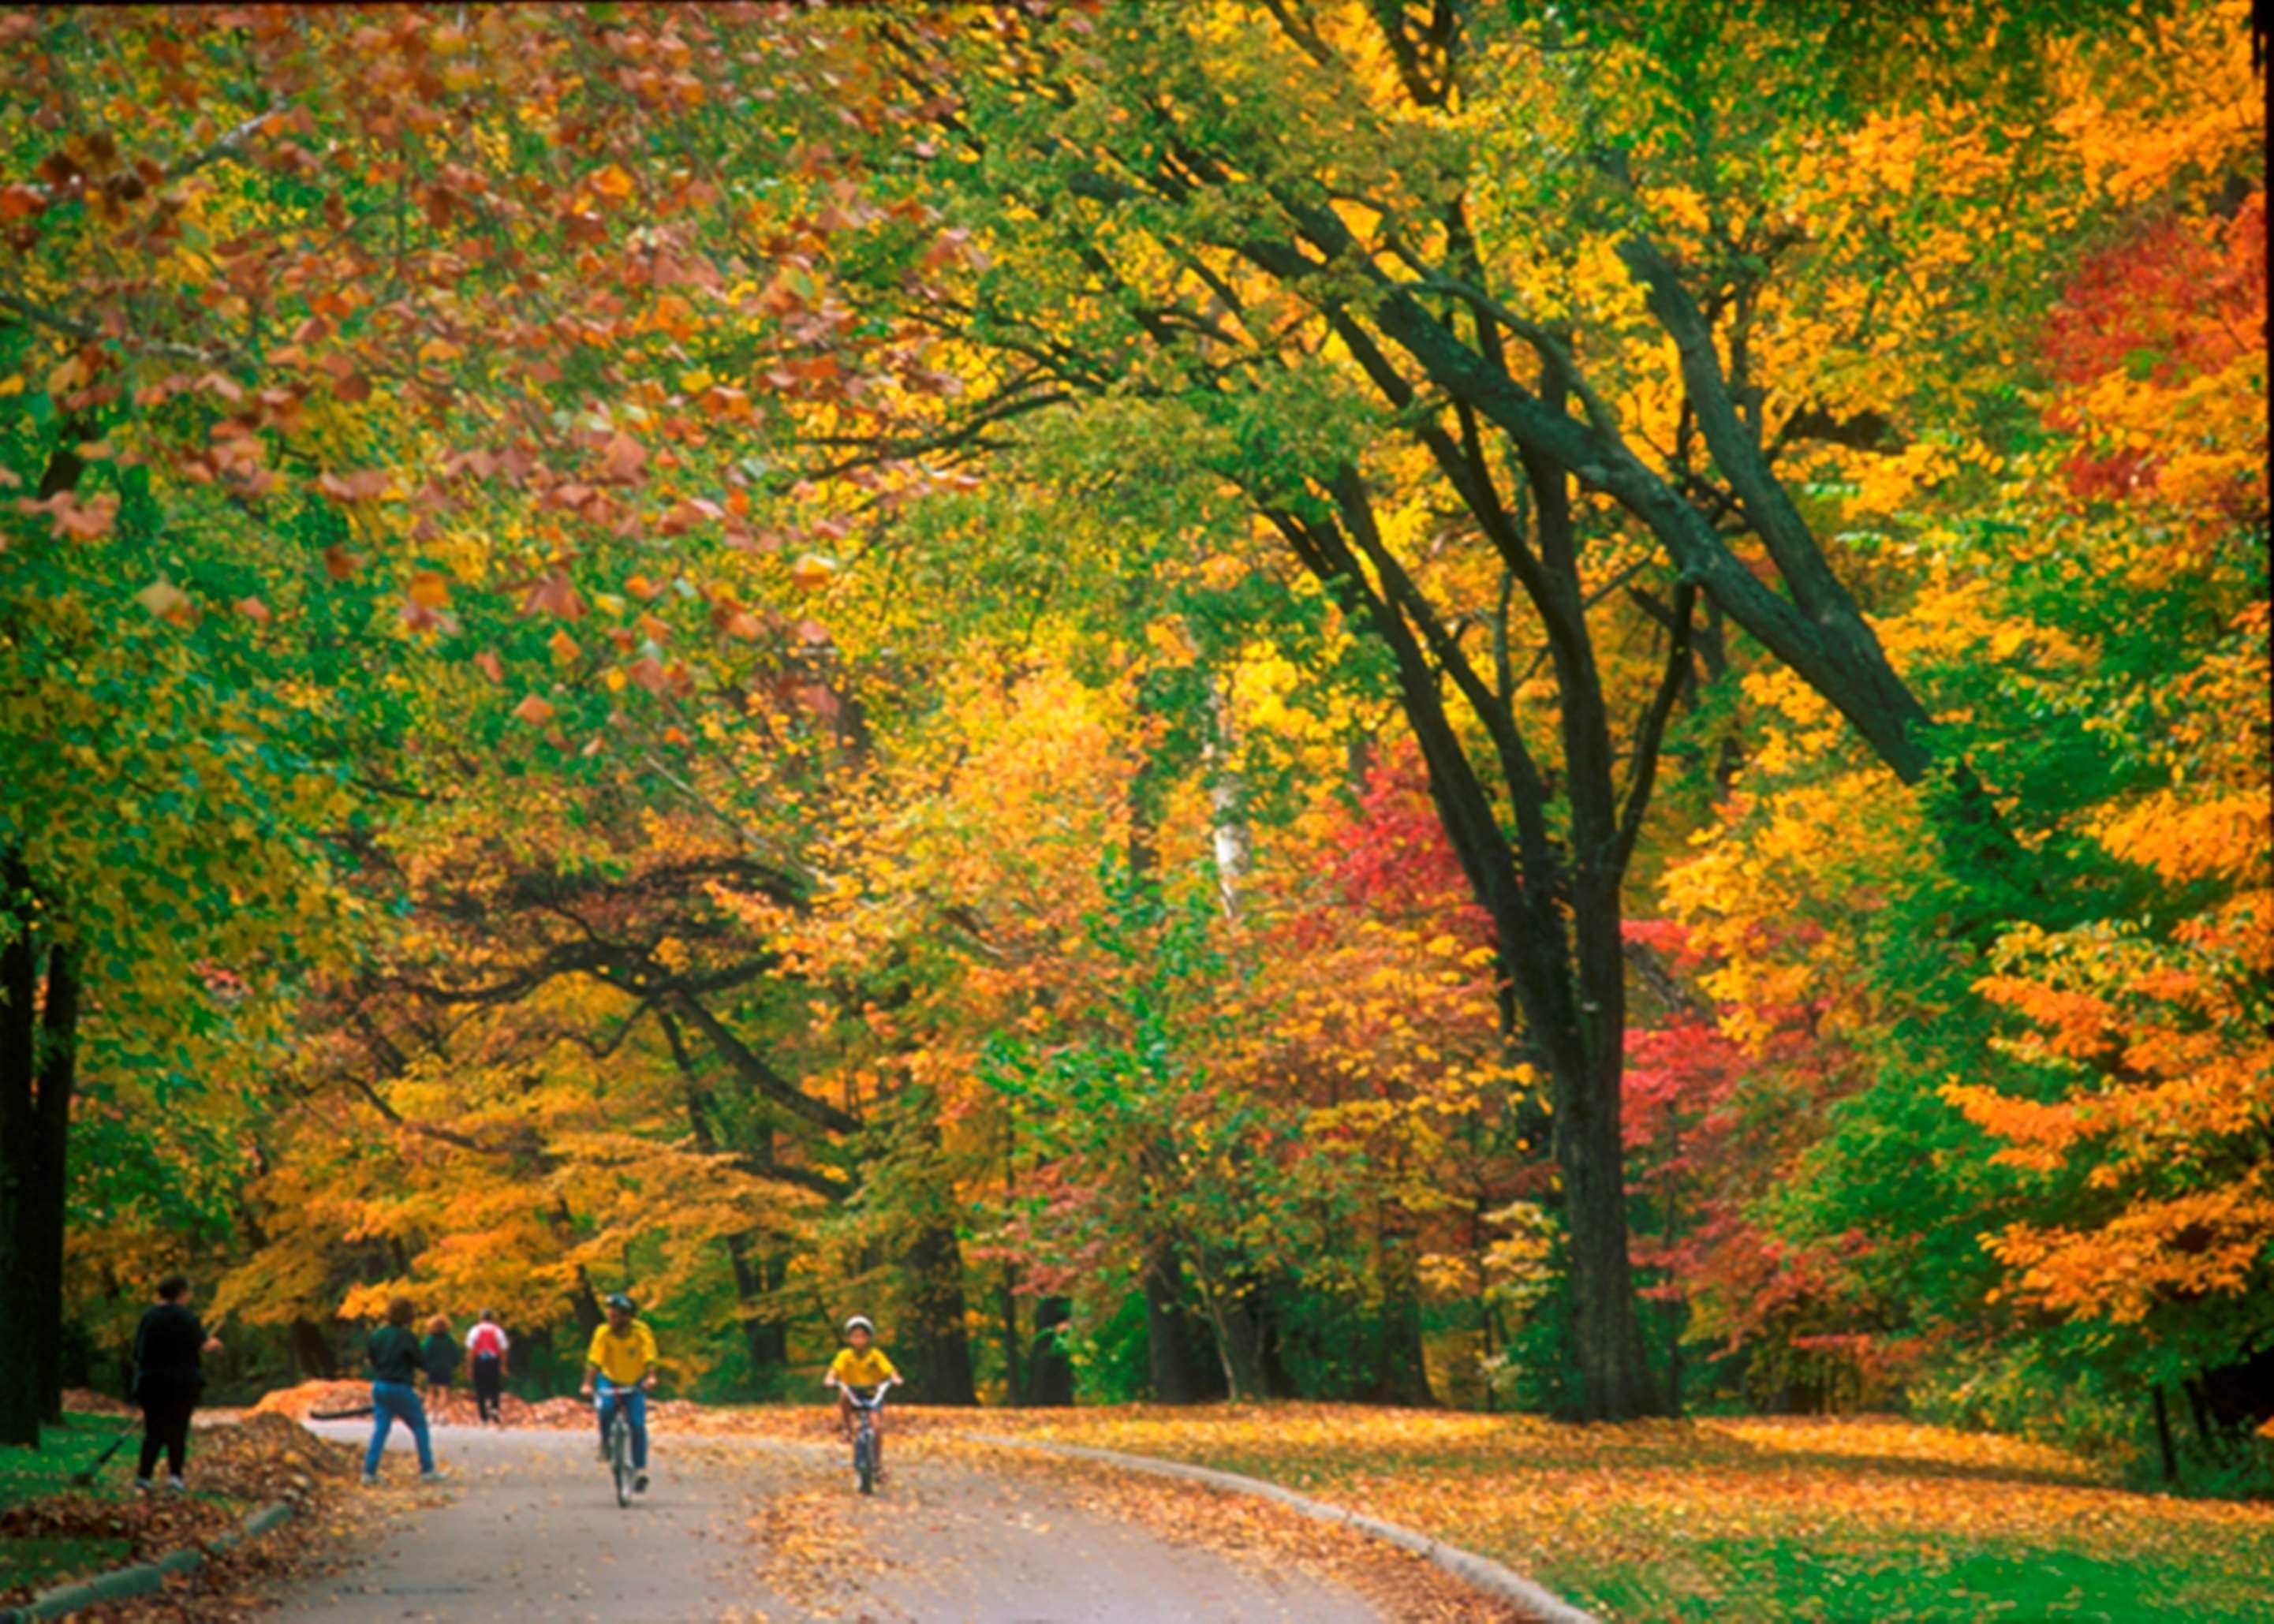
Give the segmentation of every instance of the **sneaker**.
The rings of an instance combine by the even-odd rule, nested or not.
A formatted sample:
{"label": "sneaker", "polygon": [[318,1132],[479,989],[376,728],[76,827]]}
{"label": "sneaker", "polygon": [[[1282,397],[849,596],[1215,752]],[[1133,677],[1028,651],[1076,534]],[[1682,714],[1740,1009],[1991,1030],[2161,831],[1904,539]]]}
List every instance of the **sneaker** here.
{"label": "sneaker", "polygon": [[177,1475],[169,1477],[167,1486],[169,1492],[179,1494],[186,1492],[186,1485],[184,1480]]}
{"label": "sneaker", "polygon": [[363,1486],[369,1487],[376,1487],[379,1483],[379,1477],[375,1473],[366,1472],[361,1475],[360,1480]]}
{"label": "sneaker", "polygon": [[442,1480],[446,1475],[440,1468],[421,1470],[418,1479],[422,1483],[432,1484]]}
{"label": "sneaker", "polygon": [[134,1491],[138,1496],[147,1498],[154,1487],[151,1478],[138,1477],[133,1481]]}
{"label": "sneaker", "polygon": [[633,1489],[636,1493],[644,1493],[649,1488],[649,1477],[645,1471],[638,1471],[634,1477]]}

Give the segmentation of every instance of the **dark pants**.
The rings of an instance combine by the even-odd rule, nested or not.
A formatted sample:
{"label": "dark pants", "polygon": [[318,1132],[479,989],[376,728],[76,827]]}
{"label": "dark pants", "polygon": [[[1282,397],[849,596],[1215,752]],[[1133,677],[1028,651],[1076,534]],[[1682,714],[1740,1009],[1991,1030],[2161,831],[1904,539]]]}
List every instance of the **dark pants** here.
{"label": "dark pants", "polygon": [[171,1474],[178,1479],[184,1473],[188,1432],[198,1395],[194,1389],[146,1388],[139,1395],[145,1418],[145,1434],[141,1445],[138,1476],[146,1481],[151,1478],[162,1450],[165,1454]]}
{"label": "dark pants", "polygon": [[495,1355],[477,1355],[472,1361],[472,1383],[477,1401],[479,1417],[484,1420],[499,1419],[501,1392],[502,1360]]}

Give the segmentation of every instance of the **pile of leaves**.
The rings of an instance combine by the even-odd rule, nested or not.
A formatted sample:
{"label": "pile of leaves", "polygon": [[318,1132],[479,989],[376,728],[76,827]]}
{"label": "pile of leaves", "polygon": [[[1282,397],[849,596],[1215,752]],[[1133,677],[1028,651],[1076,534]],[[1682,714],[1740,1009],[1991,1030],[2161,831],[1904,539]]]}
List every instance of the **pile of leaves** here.
{"label": "pile of leaves", "polygon": [[[207,1560],[193,1573],[171,1579],[163,1594],[110,1610],[104,1616],[124,1619],[227,1620],[241,1618],[259,1605],[260,1591],[336,1546],[358,1515],[353,1450],[317,1438],[282,1416],[270,1414],[200,1431],[192,1440],[188,1476],[197,1492],[181,1496],[162,1490],[146,1498],[125,1499],[79,1490],[46,1497],[0,1511],[0,1539],[119,1541],[127,1552],[105,1567],[150,1560],[184,1548],[206,1548]],[[281,1499],[293,1502],[297,1515],[269,1532],[220,1552],[211,1548],[215,1538],[239,1530],[248,1512]],[[29,1588],[0,1591],[0,1605],[26,1600]]]}
{"label": "pile of leaves", "polygon": [[[265,1394],[254,1407],[254,1414],[301,1421],[369,1412],[370,1384],[350,1380],[312,1380]],[[501,1398],[500,1413],[503,1425],[569,1430],[592,1425],[591,1406],[574,1396],[557,1396],[533,1402],[508,1394]],[[482,1425],[476,1399],[470,1391],[455,1387],[443,1391],[428,1390],[421,1396],[430,1421],[438,1425],[471,1426]],[[659,1422],[692,1424],[711,1413],[697,1403],[684,1400],[650,1401],[649,1417]]]}
{"label": "pile of leaves", "polygon": [[[651,1406],[651,1414],[660,1414],[689,1430],[708,1436],[765,1439],[790,1442],[831,1441],[840,1437],[837,1410],[833,1403],[716,1407],[696,1405]],[[888,1424],[891,1436],[896,1440],[960,1437],[977,1429],[984,1431],[998,1416],[1021,1412],[989,1410],[983,1411],[909,1405],[892,1410]]]}
{"label": "pile of leaves", "polygon": [[317,1416],[369,1408],[371,1389],[367,1382],[347,1380],[309,1380],[287,1388],[275,1389],[264,1395],[254,1406],[254,1414],[275,1414],[295,1421],[303,1421]]}
{"label": "pile of leaves", "polygon": [[63,1409],[68,1413],[93,1414],[126,1417],[139,1414],[135,1407],[118,1398],[87,1388],[67,1388],[62,1395]]}
{"label": "pile of leaves", "polygon": [[343,1483],[352,1477],[357,1468],[351,1448],[318,1437],[282,1415],[252,1414],[241,1422],[208,1430],[198,1437],[192,1475],[199,1490],[267,1503],[281,1499],[301,1500],[315,1492],[320,1482]]}

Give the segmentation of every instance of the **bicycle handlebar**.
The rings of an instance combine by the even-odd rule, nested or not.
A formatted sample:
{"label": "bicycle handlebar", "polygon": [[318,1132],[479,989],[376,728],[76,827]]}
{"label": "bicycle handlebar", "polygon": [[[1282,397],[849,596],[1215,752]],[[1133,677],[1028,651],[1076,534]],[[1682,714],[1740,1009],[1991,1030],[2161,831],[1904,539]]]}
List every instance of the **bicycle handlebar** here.
{"label": "bicycle handlebar", "polygon": [[597,1385],[595,1393],[587,1394],[581,1391],[576,1395],[578,1402],[585,1407],[597,1409],[601,1400],[611,1394],[646,1393],[651,1399],[657,1395],[642,1382],[626,1384],[611,1382],[603,1378]]}

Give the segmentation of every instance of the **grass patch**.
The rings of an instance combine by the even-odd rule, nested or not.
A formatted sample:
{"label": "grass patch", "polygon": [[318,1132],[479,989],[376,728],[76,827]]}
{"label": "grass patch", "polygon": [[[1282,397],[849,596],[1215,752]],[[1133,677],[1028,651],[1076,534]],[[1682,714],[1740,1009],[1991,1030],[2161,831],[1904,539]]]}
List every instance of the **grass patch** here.
{"label": "grass patch", "polygon": [[[88,1466],[131,1423],[118,1417],[66,1412],[67,1426],[42,1429],[41,1448],[0,1447],[0,1509],[71,1488],[72,1476]],[[135,1460],[137,1444],[132,1439],[107,1462],[87,1492],[122,1493],[126,1490]]]}
{"label": "grass patch", "polygon": [[1422,1531],[1500,1560],[1612,1620],[1666,1622],[1727,1618],[1836,1620],[2237,1620],[2274,1618],[2274,1503],[2176,1499],[2132,1491],[2086,1462],[2040,1444],[1883,1418],[1722,1418],[1574,1427],[1536,1419],[1306,1403],[1195,1409],[1133,1406],[1056,1412],[988,1412],[968,1426],[1200,1462],[1271,1480]]}
{"label": "grass patch", "polygon": [[0,1594],[20,1586],[34,1592],[64,1581],[102,1572],[125,1564],[131,1559],[132,1545],[124,1538],[0,1538]]}
{"label": "grass patch", "polygon": [[[42,1429],[41,1448],[0,1447],[0,1511],[66,1492],[122,1499],[128,1492],[136,1447],[132,1440],[106,1462],[89,1486],[77,1490],[70,1480],[88,1466],[129,1423],[117,1417],[67,1411],[67,1426]],[[0,1535],[0,1593],[17,1588],[41,1589],[62,1580],[107,1569],[130,1560],[132,1545],[125,1538],[76,1536]]]}
{"label": "grass patch", "polygon": [[2007,1541],[1965,1544],[1894,1538],[1866,1538],[1807,1547],[1776,1539],[1700,1541],[1660,1564],[1593,1573],[1549,1567],[1540,1578],[1608,1618],[1702,1621],[1728,1616],[1734,1606],[1782,1619],[1897,1624],[1971,1624],[1975,1620],[2076,1620],[2082,1624],[2173,1619],[2244,1621],[2265,1619],[2274,1605],[2274,1591],[2220,1563],[2152,1558],[2121,1560]]}

